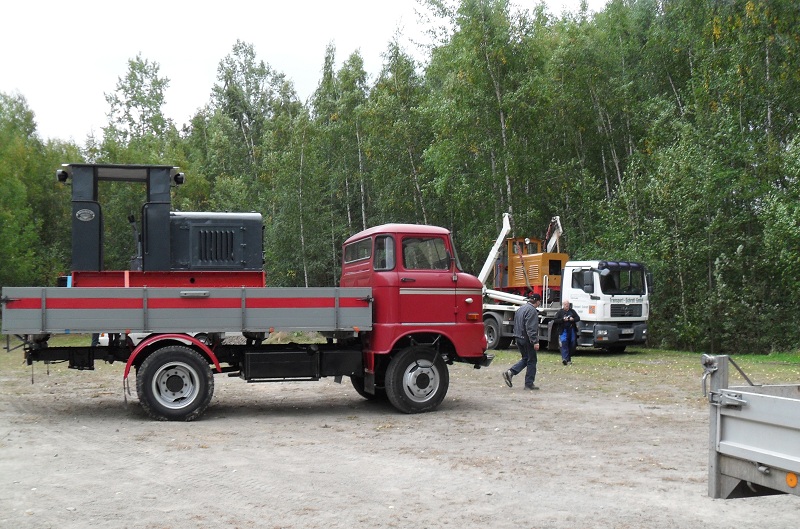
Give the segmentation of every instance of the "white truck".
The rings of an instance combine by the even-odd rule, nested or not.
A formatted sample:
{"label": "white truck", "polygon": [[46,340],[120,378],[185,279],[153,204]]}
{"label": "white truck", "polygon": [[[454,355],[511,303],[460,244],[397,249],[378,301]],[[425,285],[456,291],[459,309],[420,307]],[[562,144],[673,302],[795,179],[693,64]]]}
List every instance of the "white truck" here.
{"label": "white truck", "polygon": [[[563,231],[558,216],[552,219],[544,251],[543,240],[519,237],[506,238],[511,230],[510,215],[504,214],[502,228],[478,277],[484,286],[483,311],[484,326],[489,349],[504,349],[509,347],[513,338],[513,315],[525,301],[525,293],[532,292],[540,294],[543,300],[540,310],[540,339],[542,346],[554,350],[558,350],[558,338],[553,323],[554,316],[564,299],[569,300],[579,316],[577,346],[599,348],[613,352],[623,352],[627,346],[645,343],[647,338],[647,321],[649,317],[649,298],[652,291],[652,277],[643,264],[635,262],[602,260],[570,261],[568,255],[558,251],[560,235]],[[488,285],[489,278],[493,275],[492,285]]]}

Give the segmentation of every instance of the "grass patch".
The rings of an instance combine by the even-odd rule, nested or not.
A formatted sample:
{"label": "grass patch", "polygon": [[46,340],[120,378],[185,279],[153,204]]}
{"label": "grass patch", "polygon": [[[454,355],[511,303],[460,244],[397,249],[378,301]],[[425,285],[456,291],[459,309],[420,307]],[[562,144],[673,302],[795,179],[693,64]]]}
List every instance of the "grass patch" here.
{"label": "grass patch", "polygon": [[[573,359],[575,364],[571,367],[576,374],[588,375],[595,380],[606,382],[628,378],[632,380],[645,379],[660,383],[681,385],[681,381],[688,379],[699,388],[699,380],[703,372],[701,361],[702,353],[661,349],[633,348],[623,353],[614,354],[588,349],[579,349]],[[755,384],[800,383],[800,353],[779,353],[764,355],[736,355],[731,357]],[[519,353],[515,350],[495,351],[495,365],[511,365],[519,359]],[[540,366],[561,365],[560,353],[548,351],[544,352],[539,351],[538,358]],[[744,380],[732,366],[729,376],[731,385],[744,384]]]}

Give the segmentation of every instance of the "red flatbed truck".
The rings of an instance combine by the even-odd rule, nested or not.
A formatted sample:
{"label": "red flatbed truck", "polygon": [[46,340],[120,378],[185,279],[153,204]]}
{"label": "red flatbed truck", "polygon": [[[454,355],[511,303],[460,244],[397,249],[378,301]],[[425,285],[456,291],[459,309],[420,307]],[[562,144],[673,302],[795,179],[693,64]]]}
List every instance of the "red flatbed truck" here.
{"label": "red flatbed truck", "polygon": [[[184,182],[183,174],[171,166],[69,164],[57,172],[59,181],[73,183],[73,267],[65,287],[4,287],[2,291],[2,332],[22,339],[26,362],[65,362],[76,370],[94,369],[94,361],[124,362],[124,381],[134,369],[139,402],[150,416],[159,420],[193,420],[201,416],[212,399],[215,372],[253,382],[302,381],[349,377],[357,393],[368,399],[386,398],[398,410],[409,414],[433,410],[443,401],[449,386],[448,365],[459,361],[476,367],[489,366],[494,356],[487,354],[482,318],[482,286],[478,279],[462,271],[448,229],[410,224],[391,224],[369,228],[344,242],[340,287],[296,288],[264,287],[262,222],[259,213],[182,213],[169,211],[171,189]],[[105,271],[102,266],[102,211],[97,201],[98,183],[107,179],[145,183],[149,194],[141,214],[140,254],[134,259],[130,270]],[[86,334],[108,332],[113,337],[107,346],[52,347],[47,343],[52,334]],[[321,333],[327,343],[265,344],[264,337],[275,331],[301,331]],[[229,332],[242,332],[246,343],[229,344],[221,339]],[[134,345],[127,334],[148,332],[151,336]],[[185,333],[207,332],[210,345]]]}

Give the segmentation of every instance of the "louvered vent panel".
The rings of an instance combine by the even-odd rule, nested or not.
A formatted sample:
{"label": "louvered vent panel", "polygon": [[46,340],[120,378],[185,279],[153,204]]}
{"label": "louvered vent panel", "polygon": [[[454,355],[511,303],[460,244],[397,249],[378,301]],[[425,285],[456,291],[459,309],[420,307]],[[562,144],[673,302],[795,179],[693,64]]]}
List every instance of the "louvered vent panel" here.
{"label": "louvered vent panel", "polygon": [[198,240],[199,258],[201,263],[205,265],[214,263],[223,264],[229,264],[234,262],[234,231],[222,229],[207,229],[205,230],[198,230],[199,242]]}
{"label": "louvered vent panel", "polygon": [[[531,281],[540,279],[540,268],[538,264],[530,264],[527,268],[528,278]],[[525,284],[525,276],[523,270],[521,266],[515,266],[513,272],[514,270],[514,279],[517,283],[521,284]]]}

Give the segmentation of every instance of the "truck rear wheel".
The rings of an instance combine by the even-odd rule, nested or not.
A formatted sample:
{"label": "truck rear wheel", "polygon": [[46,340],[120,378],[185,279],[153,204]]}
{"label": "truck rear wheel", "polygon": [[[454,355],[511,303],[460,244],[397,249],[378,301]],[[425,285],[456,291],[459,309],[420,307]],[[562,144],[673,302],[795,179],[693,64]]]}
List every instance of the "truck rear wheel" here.
{"label": "truck rear wheel", "polygon": [[416,413],[430,411],[436,408],[444,399],[449,386],[449,374],[447,366],[441,356],[433,348],[422,346],[413,346],[402,350],[391,360],[387,369],[385,386],[388,399],[394,407],[405,413]]}
{"label": "truck rear wheel", "polygon": [[197,352],[185,346],[179,345],[168,345],[154,352],[145,359],[137,373],[136,385],[140,403],[144,410],[152,417],[158,420],[191,421],[201,416],[211,401],[214,387],[213,374],[206,360]]}
{"label": "truck rear wheel", "polygon": [[363,376],[350,375],[352,385],[358,394],[368,400],[386,400],[386,392],[385,388],[375,386],[375,394],[368,393],[365,389],[365,380]]}

